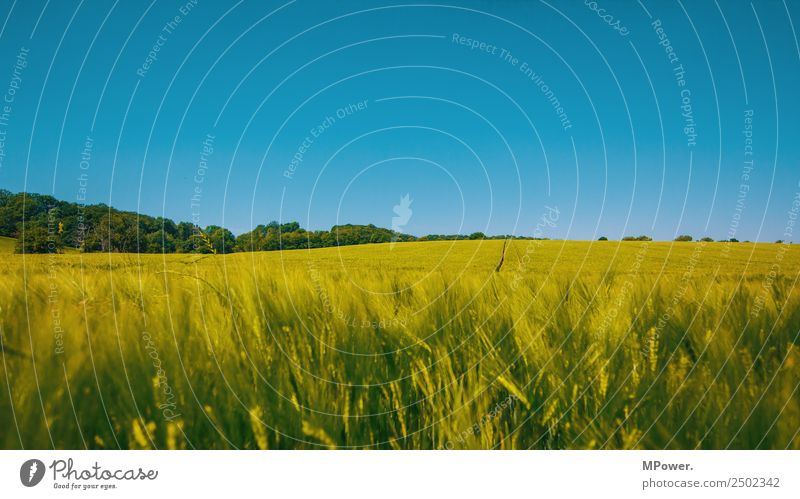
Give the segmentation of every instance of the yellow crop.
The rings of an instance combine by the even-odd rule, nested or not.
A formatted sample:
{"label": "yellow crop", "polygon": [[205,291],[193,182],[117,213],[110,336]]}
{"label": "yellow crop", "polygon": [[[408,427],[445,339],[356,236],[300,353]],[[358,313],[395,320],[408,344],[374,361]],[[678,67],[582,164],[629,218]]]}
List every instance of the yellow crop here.
{"label": "yellow crop", "polygon": [[0,387],[0,447],[5,448],[643,448],[800,448],[800,349],[799,249],[793,245],[778,258],[780,244],[512,241],[500,271],[495,273],[503,241],[442,241],[226,255],[132,255],[126,254],[4,255],[0,263],[0,335],[3,347]]}

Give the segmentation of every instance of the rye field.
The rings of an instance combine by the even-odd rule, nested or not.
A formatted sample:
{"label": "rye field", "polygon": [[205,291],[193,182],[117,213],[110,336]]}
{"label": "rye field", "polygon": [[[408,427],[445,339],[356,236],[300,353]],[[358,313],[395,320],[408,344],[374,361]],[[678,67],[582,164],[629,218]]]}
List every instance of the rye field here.
{"label": "rye field", "polygon": [[402,449],[800,449],[800,248],[784,244],[538,241],[514,241],[506,248],[503,266],[496,272],[504,241],[442,241],[219,255],[60,254],[54,255],[2,255],[0,262],[0,336],[3,350],[0,377],[0,447],[76,449],[281,449],[355,448]]}

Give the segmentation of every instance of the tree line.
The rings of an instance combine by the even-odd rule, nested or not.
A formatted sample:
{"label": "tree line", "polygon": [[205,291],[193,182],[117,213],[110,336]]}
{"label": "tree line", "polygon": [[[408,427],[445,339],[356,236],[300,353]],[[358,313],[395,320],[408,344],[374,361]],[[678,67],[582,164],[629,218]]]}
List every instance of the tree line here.
{"label": "tree line", "polygon": [[375,243],[469,239],[533,239],[521,236],[487,236],[480,231],[467,235],[430,235],[418,237],[371,225],[336,225],[329,230],[311,231],[303,229],[297,222],[279,223],[274,221],[237,236],[227,229],[216,225],[202,227],[189,222],[175,222],[168,218],[150,216],[128,211],[122,211],[104,204],[85,205],[59,200],[52,196],[32,193],[13,193],[0,189],[0,236],[16,238],[16,251],[20,253],[50,253],[72,248],[85,252],[172,253],[224,253],[325,247]]}

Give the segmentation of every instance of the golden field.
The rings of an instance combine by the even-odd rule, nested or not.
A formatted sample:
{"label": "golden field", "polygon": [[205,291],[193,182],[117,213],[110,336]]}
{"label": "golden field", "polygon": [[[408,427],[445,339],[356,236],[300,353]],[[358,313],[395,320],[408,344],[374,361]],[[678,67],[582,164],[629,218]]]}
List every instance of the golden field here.
{"label": "golden field", "polygon": [[784,244],[537,241],[510,242],[501,271],[495,272],[503,241],[441,241],[223,255],[156,255],[110,254],[4,255],[0,261],[0,326],[3,349],[0,391],[0,448],[389,448],[415,449],[690,448],[800,449],[800,291],[800,248]]}

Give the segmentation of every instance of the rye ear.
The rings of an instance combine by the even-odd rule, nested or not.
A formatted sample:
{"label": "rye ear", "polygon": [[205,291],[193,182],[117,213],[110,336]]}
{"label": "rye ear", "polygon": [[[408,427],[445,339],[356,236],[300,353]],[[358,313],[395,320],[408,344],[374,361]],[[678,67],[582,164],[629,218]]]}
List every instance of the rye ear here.
{"label": "rye ear", "polygon": [[495,269],[495,272],[499,272],[504,262],[504,260],[508,239],[505,239],[503,243],[502,251],[501,252],[501,256],[497,265]]}

